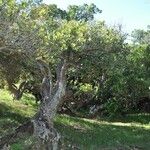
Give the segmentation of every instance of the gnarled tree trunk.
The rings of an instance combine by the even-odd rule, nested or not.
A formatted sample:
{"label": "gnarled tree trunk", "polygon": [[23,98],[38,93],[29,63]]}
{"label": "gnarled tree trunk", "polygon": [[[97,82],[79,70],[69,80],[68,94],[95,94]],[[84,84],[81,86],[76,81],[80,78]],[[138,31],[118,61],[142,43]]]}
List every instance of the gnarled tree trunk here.
{"label": "gnarled tree trunk", "polygon": [[[40,62],[40,66],[41,70],[44,75],[44,76],[41,88],[42,98],[43,96],[42,101],[39,111],[36,115],[34,119],[32,120],[34,128],[34,134],[36,139],[37,137],[37,142],[35,146],[35,149],[40,150],[57,150],[60,137],[60,136],[56,129],[54,128],[53,123],[54,116],[56,115],[57,109],[65,93],[66,84],[65,77],[66,65],[66,61],[62,59],[61,62],[58,67],[57,72],[57,82],[55,87],[52,86],[52,79],[50,71],[46,64],[42,62]],[[46,70],[47,68],[47,72]]]}
{"label": "gnarled tree trunk", "polygon": [[[61,103],[63,97],[65,93],[66,84],[65,73],[67,68],[66,65],[66,60],[62,59],[57,69],[57,81],[55,86],[52,85],[52,76],[48,66],[46,63],[40,60],[38,62],[41,72],[44,75],[43,80],[41,86],[41,92],[42,98],[39,109],[37,113],[31,120],[26,128],[27,129],[32,127],[34,138],[35,136],[36,141],[32,149],[39,150],[57,150],[59,145],[60,135],[54,127],[53,124],[53,120],[55,116],[60,103]],[[16,130],[17,134],[12,134],[11,136],[7,136],[7,140],[5,140],[5,138],[0,139],[0,147],[3,147],[10,143],[13,143],[14,139],[14,136],[16,139],[18,135],[21,135],[18,133],[23,131],[21,130]]]}

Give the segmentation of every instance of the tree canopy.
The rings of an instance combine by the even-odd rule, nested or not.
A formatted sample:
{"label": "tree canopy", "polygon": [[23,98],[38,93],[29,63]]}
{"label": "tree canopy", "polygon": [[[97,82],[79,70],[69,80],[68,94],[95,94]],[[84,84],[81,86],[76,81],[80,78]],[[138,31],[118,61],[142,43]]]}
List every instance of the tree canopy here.
{"label": "tree canopy", "polygon": [[[126,43],[126,39],[127,35],[118,27],[109,26],[103,21],[94,19],[94,16],[103,12],[95,4],[71,5],[65,10],[60,9],[54,4],[47,5],[38,0],[24,0],[20,1],[12,0],[2,0],[0,3],[0,74],[3,81],[3,85],[6,85],[13,95],[14,99],[21,99],[24,92],[32,93],[38,101],[40,99],[39,109],[37,113],[31,121],[26,124],[27,130],[33,128],[35,136],[38,142],[35,147],[37,149],[46,148],[54,148],[58,149],[58,142],[60,137],[53,125],[53,120],[58,110],[61,112],[68,110],[75,115],[82,115],[83,110],[86,117],[93,117],[96,115],[106,115],[111,116],[118,115],[122,115],[137,109],[140,111],[150,111],[150,106],[144,103],[139,108],[140,99],[149,99],[150,81],[149,77],[150,69],[150,47],[149,43],[150,31],[148,27],[147,31],[141,30],[135,30],[132,32],[133,44]],[[0,143],[3,147],[7,143]]]}

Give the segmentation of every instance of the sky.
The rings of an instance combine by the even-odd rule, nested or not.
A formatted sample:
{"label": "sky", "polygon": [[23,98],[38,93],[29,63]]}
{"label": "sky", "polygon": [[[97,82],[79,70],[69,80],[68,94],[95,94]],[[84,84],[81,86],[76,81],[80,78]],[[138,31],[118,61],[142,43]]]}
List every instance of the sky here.
{"label": "sky", "polygon": [[103,20],[105,20],[108,25],[113,25],[122,24],[123,28],[123,31],[130,33],[135,29],[144,29],[146,30],[148,24],[150,24],[150,0],[64,0],[66,1],[60,0],[43,0],[44,3],[51,4],[57,4],[58,7],[62,9],[67,9],[67,6],[70,5],[81,5],[85,3],[87,4],[94,3],[98,8],[102,10],[102,13],[97,16],[96,15],[96,19]]}

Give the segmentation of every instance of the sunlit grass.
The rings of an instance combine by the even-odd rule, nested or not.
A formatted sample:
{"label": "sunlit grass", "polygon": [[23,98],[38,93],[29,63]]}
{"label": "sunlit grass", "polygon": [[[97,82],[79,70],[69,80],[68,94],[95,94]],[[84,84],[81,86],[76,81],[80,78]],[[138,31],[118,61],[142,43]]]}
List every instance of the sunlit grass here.
{"label": "sunlit grass", "polygon": [[[65,115],[58,115],[55,120],[55,125],[58,130],[62,136],[62,143],[64,143],[64,150],[70,149],[93,150],[101,150],[105,149],[110,150],[114,150],[118,149],[127,150],[135,149],[140,150],[149,150],[150,146],[150,114],[133,114],[127,116],[124,118],[117,118],[111,119],[107,118],[89,119],[82,118],[72,117]],[[11,132],[20,124],[27,120],[35,114],[38,107],[34,99],[31,95],[24,95],[22,101],[13,101],[10,93],[4,90],[0,90],[0,136],[5,135]],[[32,143],[32,139],[31,141],[30,138],[25,138],[12,145],[12,150],[22,150],[29,149],[27,145]]]}
{"label": "sunlit grass", "polygon": [[82,148],[80,149],[90,149],[88,150],[97,149],[95,150],[106,148],[112,149],[117,147],[118,148],[127,149],[131,149],[135,147],[138,147],[144,150],[149,150],[150,144],[150,124],[133,123],[113,122],[106,121],[94,120],[79,118],[70,117],[65,115],[62,116],[58,116],[56,120],[56,123],[58,128],[62,134],[64,138],[64,140],[72,142],[73,144],[77,146]]}
{"label": "sunlit grass", "polygon": [[[11,95],[8,91],[4,90],[0,90],[0,108],[2,109],[6,109],[8,108],[8,112],[10,109],[11,113],[17,113],[25,117],[30,117],[34,115],[36,111],[37,107],[37,104],[36,104],[34,99],[33,96],[25,94],[23,95],[22,99],[17,101],[18,100],[13,100],[12,96]],[[2,105],[5,105],[7,108],[6,108]],[[5,112],[6,114],[7,112],[7,111]]]}

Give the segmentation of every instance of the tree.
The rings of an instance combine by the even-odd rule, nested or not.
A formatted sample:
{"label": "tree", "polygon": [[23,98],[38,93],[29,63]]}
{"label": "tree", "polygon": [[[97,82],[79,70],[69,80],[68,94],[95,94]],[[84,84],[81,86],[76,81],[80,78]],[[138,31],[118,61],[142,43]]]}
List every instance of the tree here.
{"label": "tree", "polygon": [[[65,93],[66,83],[66,72],[69,64],[71,60],[71,54],[82,50],[86,39],[87,28],[85,23],[74,21],[59,21],[58,23],[58,18],[54,19],[49,18],[43,14],[38,14],[41,16],[36,16],[33,10],[43,8],[46,12],[48,7],[44,8],[35,1],[31,1],[27,2],[23,1],[18,3],[14,0],[11,0],[1,3],[0,8],[1,9],[0,20],[1,31],[0,36],[0,51],[4,59],[0,59],[1,66],[3,66],[4,73],[7,67],[8,72],[10,69],[6,63],[8,57],[14,61],[12,68],[17,67],[14,73],[14,78],[11,84],[15,83],[20,74],[20,70],[25,70],[29,69],[28,71],[33,78],[36,82],[36,74],[39,74],[40,90],[42,96],[41,101],[38,112],[36,114],[33,118],[23,125],[16,129],[16,132],[3,138],[1,138],[0,143],[0,148],[5,146],[13,141],[12,137],[16,138],[23,135],[24,132],[34,133],[33,134],[37,141],[33,148],[38,149],[58,149],[58,143],[60,138],[59,134],[53,125],[53,120],[56,114],[58,107],[60,104]],[[52,59],[50,58],[54,58],[53,61],[55,62],[54,66],[56,66],[56,81],[57,82],[53,83],[53,76],[48,63]],[[24,57],[26,58],[22,60],[22,53]],[[19,88],[22,89],[22,83]],[[55,28],[54,24],[58,24]],[[9,74],[5,74],[6,76]]]}
{"label": "tree", "polygon": [[96,5],[92,3],[92,4],[89,5],[85,4],[79,6],[75,5],[71,5],[68,7],[67,14],[67,19],[70,20],[84,21],[87,22],[85,21],[90,21],[94,19],[94,14],[100,13],[103,11],[98,8],[97,7]]}
{"label": "tree", "polygon": [[[107,25],[103,22],[97,22],[88,26],[87,39],[84,45],[84,50],[79,53],[74,57],[76,62],[76,67],[72,67],[68,76],[68,87],[72,87],[71,88],[75,94],[71,101],[67,101],[64,105],[71,109],[74,113],[82,109],[87,109],[89,113],[91,107],[95,106],[100,109],[103,109],[102,105],[108,101],[110,101],[114,98],[119,99],[117,93],[122,92],[121,86],[123,85],[121,78],[122,76],[120,75],[126,62],[126,56],[128,55],[129,51],[124,41],[126,36],[122,32],[117,29],[111,27],[107,27]],[[120,90],[115,88],[120,86]],[[88,90],[84,90],[87,88]],[[73,103],[73,105],[70,104]]]}
{"label": "tree", "polygon": [[133,39],[134,44],[135,43],[144,44],[150,44],[150,39],[149,41],[150,37],[150,31],[148,27],[147,26],[147,31],[139,29],[135,29],[134,32],[133,30],[131,35]]}

